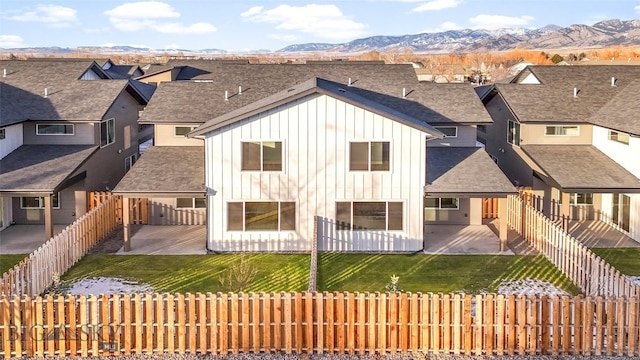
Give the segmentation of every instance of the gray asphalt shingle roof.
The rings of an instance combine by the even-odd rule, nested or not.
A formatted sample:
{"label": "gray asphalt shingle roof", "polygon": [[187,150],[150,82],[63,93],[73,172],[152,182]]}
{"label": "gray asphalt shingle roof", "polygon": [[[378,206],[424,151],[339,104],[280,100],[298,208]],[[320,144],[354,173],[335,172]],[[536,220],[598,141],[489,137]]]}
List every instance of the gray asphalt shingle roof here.
{"label": "gray asphalt shingle roof", "polygon": [[606,192],[617,191],[640,192],[640,180],[606,155],[593,146],[589,145],[523,145],[522,149],[564,192]]}
{"label": "gray asphalt shingle roof", "polygon": [[461,195],[465,194],[474,195],[481,195],[504,196],[518,192],[506,176],[483,149],[478,147],[427,147],[427,184],[425,188],[426,195]]}
{"label": "gray asphalt shingle roof", "polygon": [[[191,82],[181,81],[162,83],[140,118],[142,122],[157,123],[204,122],[267,97],[315,77],[343,84],[354,90],[362,89],[362,96],[377,101],[385,101],[384,105],[430,123],[490,123],[491,120],[469,84],[435,84],[419,82],[411,65],[388,65],[373,63],[364,64],[344,62],[335,64],[322,63],[302,64],[279,64],[217,65],[209,69],[208,82]],[[402,99],[403,91],[407,94],[406,99]],[[225,91],[229,95],[225,101]]]}
{"label": "gray asphalt shingle roof", "polygon": [[64,181],[97,150],[97,147],[88,145],[23,145],[0,160],[0,192],[53,192]]}
{"label": "gray asphalt shingle roof", "polygon": [[623,91],[617,95],[601,108],[592,116],[589,118],[589,122],[598,125],[616,130],[638,135],[640,135],[640,78],[627,85]]}
{"label": "gray asphalt shingle roof", "polygon": [[192,146],[155,146],[148,148],[133,167],[125,175],[115,188],[113,192],[122,194],[131,193],[198,193],[205,194],[204,178],[204,147]]}

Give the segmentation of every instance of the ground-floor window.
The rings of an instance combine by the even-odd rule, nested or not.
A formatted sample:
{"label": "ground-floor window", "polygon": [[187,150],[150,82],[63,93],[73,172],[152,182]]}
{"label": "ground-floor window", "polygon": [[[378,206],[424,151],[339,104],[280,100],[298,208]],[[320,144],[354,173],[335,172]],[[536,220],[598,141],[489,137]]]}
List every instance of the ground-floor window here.
{"label": "ground-floor window", "polygon": [[386,231],[397,230],[401,231],[404,229],[403,222],[403,202],[336,202],[336,230],[382,230]]}
{"label": "ground-floor window", "polygon": [[432,209],[455,210],[459,209],[459,198],[425,198],[425,208]]}
{"label": "ground-floor window", "polygon": [[281,231],[296,230],[296,206],[295,202],[228,202],[228,231]]}
{"label": "ground-floor window", "polygon": [[593,205],[593,194],[591,193],[571,193],[570,196],[570,204],[573,205]]}
{"label": "ground-floor window", "polygon": [[[20,204],[22,209],[44,209],[45,205],[44,197],[20,197]],[[52,194],[52,206],[55,210],[60,208],[60,198],[59,193]]]}
{"label": "ground-floor window", "polygon": [[191,209],[206,208],[206,199],[204,198],[177,198],[176,201],[176,208],[181,209]]}

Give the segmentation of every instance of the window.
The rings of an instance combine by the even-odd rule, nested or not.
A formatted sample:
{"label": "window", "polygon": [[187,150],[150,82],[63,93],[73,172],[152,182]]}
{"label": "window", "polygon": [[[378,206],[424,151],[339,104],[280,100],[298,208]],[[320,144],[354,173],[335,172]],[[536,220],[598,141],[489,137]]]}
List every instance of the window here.
{"label": "window", "polygon": [[570,204],[575,205],[593,205],[593,194],[591,193],[571,193],[570,196]]}
{"label": "window", "polygon": [[2,140],[6,138],[6,132],[4,128],[3,128],[1,129],[0,130],[0,140]]}
{"label": "window", "polygon": [[283,166],[282,155],[282,142],[266,141],[260,142],[242,142],[242,170],[253,171],[282,171]]}
{"label": "window", "polygon": [[350,171],[388,171],[390,168],[390,142],[352,142],[350,145]]}
{"label": "window", "polygon": [[36,135],[74,135],[74,124],[36,124]]}
{"label": "window", "polygon": [[499,164],[499,159],[495,156],[491,154],[489,154],[490,158],[492,159],[495,164]]}
{"label": "window", "polygon": [[295,202],[228,202],[228,231],[284,231],[296,229],[296,206]]}
{"label": "window", "polygon": [[487,126],[485,125],[477,125],[477,130],[481,132],[486,133],[487,131]]}
{"label": "window", "polygon": [[[44,197],[20,197],[21,201],[20,205],[22,209],[44,209],[45,203]],[[52,194],[52,208],[56,209],[60,209],[59,193]]]}
{"label": "window", "polygon": [[425,208],[433,209],[454,210],[459,209],[459,198],[425,198]]}
{"label": "window", "polygon": [[336,230],[380,230],[384,231],[403,230],[403,202],[336,202]]}
{"label": "window", "polygon": [[100,125],[101,127],[101,138],[100,147],[104,147],[111,144],[115,142],[115,119],[107,119],[109,120],[102,121]]}
{"label": "window", "polygon": [[628,145],[629,143],[629,134],[624,133],[611,130],[609,130],[608,135],[609,140],[610,140],[622,143]]}
{"label": "window", "polygon": [[128,172],[135,163],[137,159],[137,154],[134,154],[125,158],[125,173]]}
{"label": "window", "polygon": [[519,146],[520,144],[520,123],[516,122],[512,120],[508,120],[508,127],[507,142],[514,145]]}
{"label": "window", "polygon": [[199,209],[206,208],[206,199],[204,198],[177,198],[176,201],[176,208],[181,209]]}
{"label": "window", "polygon": [[434,126],[434,128],[438,130],[444,134],[446,138],[447,137],[457,137],[457,129],[459,129],[455,126]]}
{"label": "window", "polygon": [[195,126],[178,126],[174,127],[174,136],[179,137],[186,137],[187,134],[196,128]]}
{"label": "window", "polygon": [[545,136],[579,136],[580,132],[579,126],[545,126]]}

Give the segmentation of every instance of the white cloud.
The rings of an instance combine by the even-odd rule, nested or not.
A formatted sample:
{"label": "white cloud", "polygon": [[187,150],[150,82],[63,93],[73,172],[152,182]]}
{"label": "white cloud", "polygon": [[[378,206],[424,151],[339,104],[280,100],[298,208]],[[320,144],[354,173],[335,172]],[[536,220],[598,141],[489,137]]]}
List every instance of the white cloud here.
{"label": "white cloud", "polygon": [[432,29],[428,29],[422,32],[425,33],[434,33],[443,32],[451,30],[457,30],[462,29],[462,27],[453,22],[448,21],[442,23],[437,27]]}
{"label": "white cloud", "polygon": [[419,12],[432,11],[443,10],[449,8],[454,8],[458,6],[461,2],[461,0],[433,0],[422,4],[412,9],[412,12]]}
{"label": "white cloud", "polygon": [[104,12],[109,18],[110,23],[117,29],[123,31],[137,31],[147,29],[151,29],[162,33],[171,34],[198,34],[211,33],[218,30],[212,24],[200,22],[189,25],[185,25],[175,22],[165,23],[158,21],[162,19],[177,18],[181,16],[172,6],[167,3],[156,1],[140,2],[126,3]]}
{"label": "white cloud", "polygon": [[282,34],[269,34],[268,37],[269,38],[285,42],[289,42],[294,41],[298,39],[298,37],[294,35]]}
{"label": "white cloud", "polygon": [[38,5],[33,8],[24,11],[10,16],[5,16],[6,19],[10,20],[28,22],[40,22],[56,28],[68,27],[77,21],[76,14],[76,10],[71,8],[55,5]]}
{"label": "white cloud", "polygon": [[489,29],[493,29],[515,27],[523,27],[529,24],[535,18],[531,16],[509,17],[510,16],[495,15],[490,15],[482,14],[471,18],[469,20],[473,25],[474,28]]}
{"label": "white cloud", "polygon": [[84,32],[89,33],[104,33],[109,31],[111,29],[108,27],[101,27],[99,28],[87,28],[83,29]]}
{"label": "white cloud", "polygon": [[335,40],[340,39],[352,39],[364,35],[365,31],[366,25],[357,22],[344,15],[337,6],[328,4],[329,5],[308,4],[303,6],[280,5],[274,8],[267,10],[260,6],[253,7],[241,14],[242,17],[251,22],[274,24],[276,29],[290,31],[299,31],[305,33],[311,34],[319,38],[331,39]]}
{"label": "white cloud", "polygon": [[23,47],[25,46],[24,41],[22,37],[17,35],[0,35],[0,48],[14,48]]}

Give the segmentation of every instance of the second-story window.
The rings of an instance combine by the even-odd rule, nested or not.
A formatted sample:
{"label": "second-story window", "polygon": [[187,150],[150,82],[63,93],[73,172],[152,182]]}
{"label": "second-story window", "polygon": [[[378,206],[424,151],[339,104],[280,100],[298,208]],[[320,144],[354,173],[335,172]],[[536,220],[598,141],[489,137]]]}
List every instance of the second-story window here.
{"label": "second-story window", "polygon": [[194,129],[195,129],[195,126],[176,126],[174,129],[174,136],[179,137],[186,137],[186,135]]}
{"label": "second-story window", "polygon": [[546,126],[545,129],[545,135],[548,136],[579,136],[580,133],[579,126]]}
{"label": "second-story window", "polygon": [[111,144],[115,142],[115,119],[112,118],[101,122],[100,127],[101,125],[101,139],[100,146],[103,147]]}
{"label": "second-story window", "polygon": [[455,126],[434,126],[434,128],[438,130],[444,134],[446,138],[447,137],[457,137],[457,132],[458,128]]}
{"label": "second-story window", "polygon": [[514,145],[519,146],[520,144],[520,123],[516,122],[512,120],[508,120],[508,125],[507,142]]}
{"label": "second-story window", "polygon": [[242,142],[242,170],[249,171],[282,171],[283,167],[282,142],[276,141],[258,141],[254,142]]}
{"label": "second-story window", "polygon": [[390,142],[350,142],[350,171],[390,171]]}
{"label": "second-story window", "polygon": [[6,131],[3,127],[1,130],[0,128],[0,140],[1,140],[5,139],[6,135]]}
{"label": "second-story window", "polygon": [[36,135],[74,135],[74,124],[36,124]]}
{"label": "second-story window", "polygon": [[628,145],[629,143],[629,134],[628,134],[621,132],[610,130],[609,129],[608,136],[609,140],[615,141],[624,144]]}

